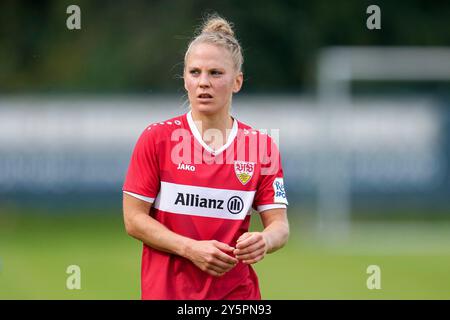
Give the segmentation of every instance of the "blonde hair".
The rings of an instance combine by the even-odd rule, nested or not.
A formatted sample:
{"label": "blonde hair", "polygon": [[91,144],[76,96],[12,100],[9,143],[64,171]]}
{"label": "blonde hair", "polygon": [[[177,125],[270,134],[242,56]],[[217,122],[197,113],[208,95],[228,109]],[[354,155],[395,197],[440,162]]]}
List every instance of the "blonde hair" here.
{"label": "blonde hair", "polygon": [[223,18],[216,14],[208,16],[202,25],[201,30],[191,41],[189,44],[185,54],[184,63],[186,65],[187,58],[193,46],[200,43],[208,43],[220,46],[228,50],[232,57],[235,69],[238,73],[242,71],[243,58],[241,46],[235,36],[233,29],[233,25]]}

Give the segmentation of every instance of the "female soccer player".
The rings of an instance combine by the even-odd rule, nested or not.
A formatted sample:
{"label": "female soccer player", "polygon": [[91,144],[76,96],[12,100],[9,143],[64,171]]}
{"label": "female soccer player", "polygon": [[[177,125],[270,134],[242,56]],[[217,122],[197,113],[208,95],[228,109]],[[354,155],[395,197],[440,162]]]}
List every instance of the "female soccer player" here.
{"label": "female soccer player", "polygon": [[[207,19],[201,32],[189,43],[184,62],[184,84],[190,103],[190,111],[182,116],[149,125],[141,135],[133,152],[123,188],[123,207],[125,228],[128,234],[144,243],[141,270],[141,299],[261,299],[257,277],[251,265],[263,259],[266,254],[273,252],[284,246],[288,239],[289,229],[286,212],[287,201],[283,185],[283,173],[277,147],[270,137],[255,130],[234,118],[230,113],[232,95],[240,90],[243,82],[243,74],[241,70],[243,59],[241,48],[229,23],[215,14]],[[248,232],[252,208],[259,212],[264,228],[263,232]]]}

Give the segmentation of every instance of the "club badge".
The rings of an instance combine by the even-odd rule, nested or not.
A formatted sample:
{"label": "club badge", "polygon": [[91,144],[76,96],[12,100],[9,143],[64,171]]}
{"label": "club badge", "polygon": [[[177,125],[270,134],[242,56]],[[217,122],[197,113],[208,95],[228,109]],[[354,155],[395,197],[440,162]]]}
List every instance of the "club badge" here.
{"label": "club badge", "polygon": [[240,182],[244,185],[246,185],[251,179],[253,175],[255,168],[255,164],[254,162],[236,161],[234,163],[234,167],[236,175]]}

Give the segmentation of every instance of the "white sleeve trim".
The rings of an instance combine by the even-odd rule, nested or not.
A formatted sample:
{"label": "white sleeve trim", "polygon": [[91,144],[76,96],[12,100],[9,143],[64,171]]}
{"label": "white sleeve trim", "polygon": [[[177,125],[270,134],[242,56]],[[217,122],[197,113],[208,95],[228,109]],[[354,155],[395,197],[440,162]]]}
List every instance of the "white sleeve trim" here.
{"label": "white sleeve trim", "polygon": [[130,192],[126,191],[123,191],[123,192],[132,196],[139,199],[150,203],[154,203],[155,198],[152,198],[144,196]]}
{"label": "white sleeve trim", "polygon": [[263,205],[257,206],[257,211],[260,213],[267,210],[273,209],[282,208],[286,209],[287,208],[286,204],[269,204],[267,205]]}

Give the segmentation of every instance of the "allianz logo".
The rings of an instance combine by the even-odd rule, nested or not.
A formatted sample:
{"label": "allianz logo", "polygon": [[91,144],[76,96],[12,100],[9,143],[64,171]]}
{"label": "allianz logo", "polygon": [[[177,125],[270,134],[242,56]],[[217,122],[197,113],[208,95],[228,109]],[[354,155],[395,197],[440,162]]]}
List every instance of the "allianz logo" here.
{"label": "allianz logo", "polygon": [[194,172],[196,169],[194,165],[190,165],[181,163],[179,163],[177,169],[178,170],[183,170],[190,171]]}
{"label": "allianz logo", "polygon": [[[205,208],[214,209],[224,210],[225,209],[224,205],[225,201],[220,199],[215,199],[200,197],[200,194],[181,193],[179,192],[175,200],[174,204],[177,205]],[[226,209],[232,214],[238,214],[243,211],[244,206],[244,202],[239,196],[233,196],[227,200]]]}

